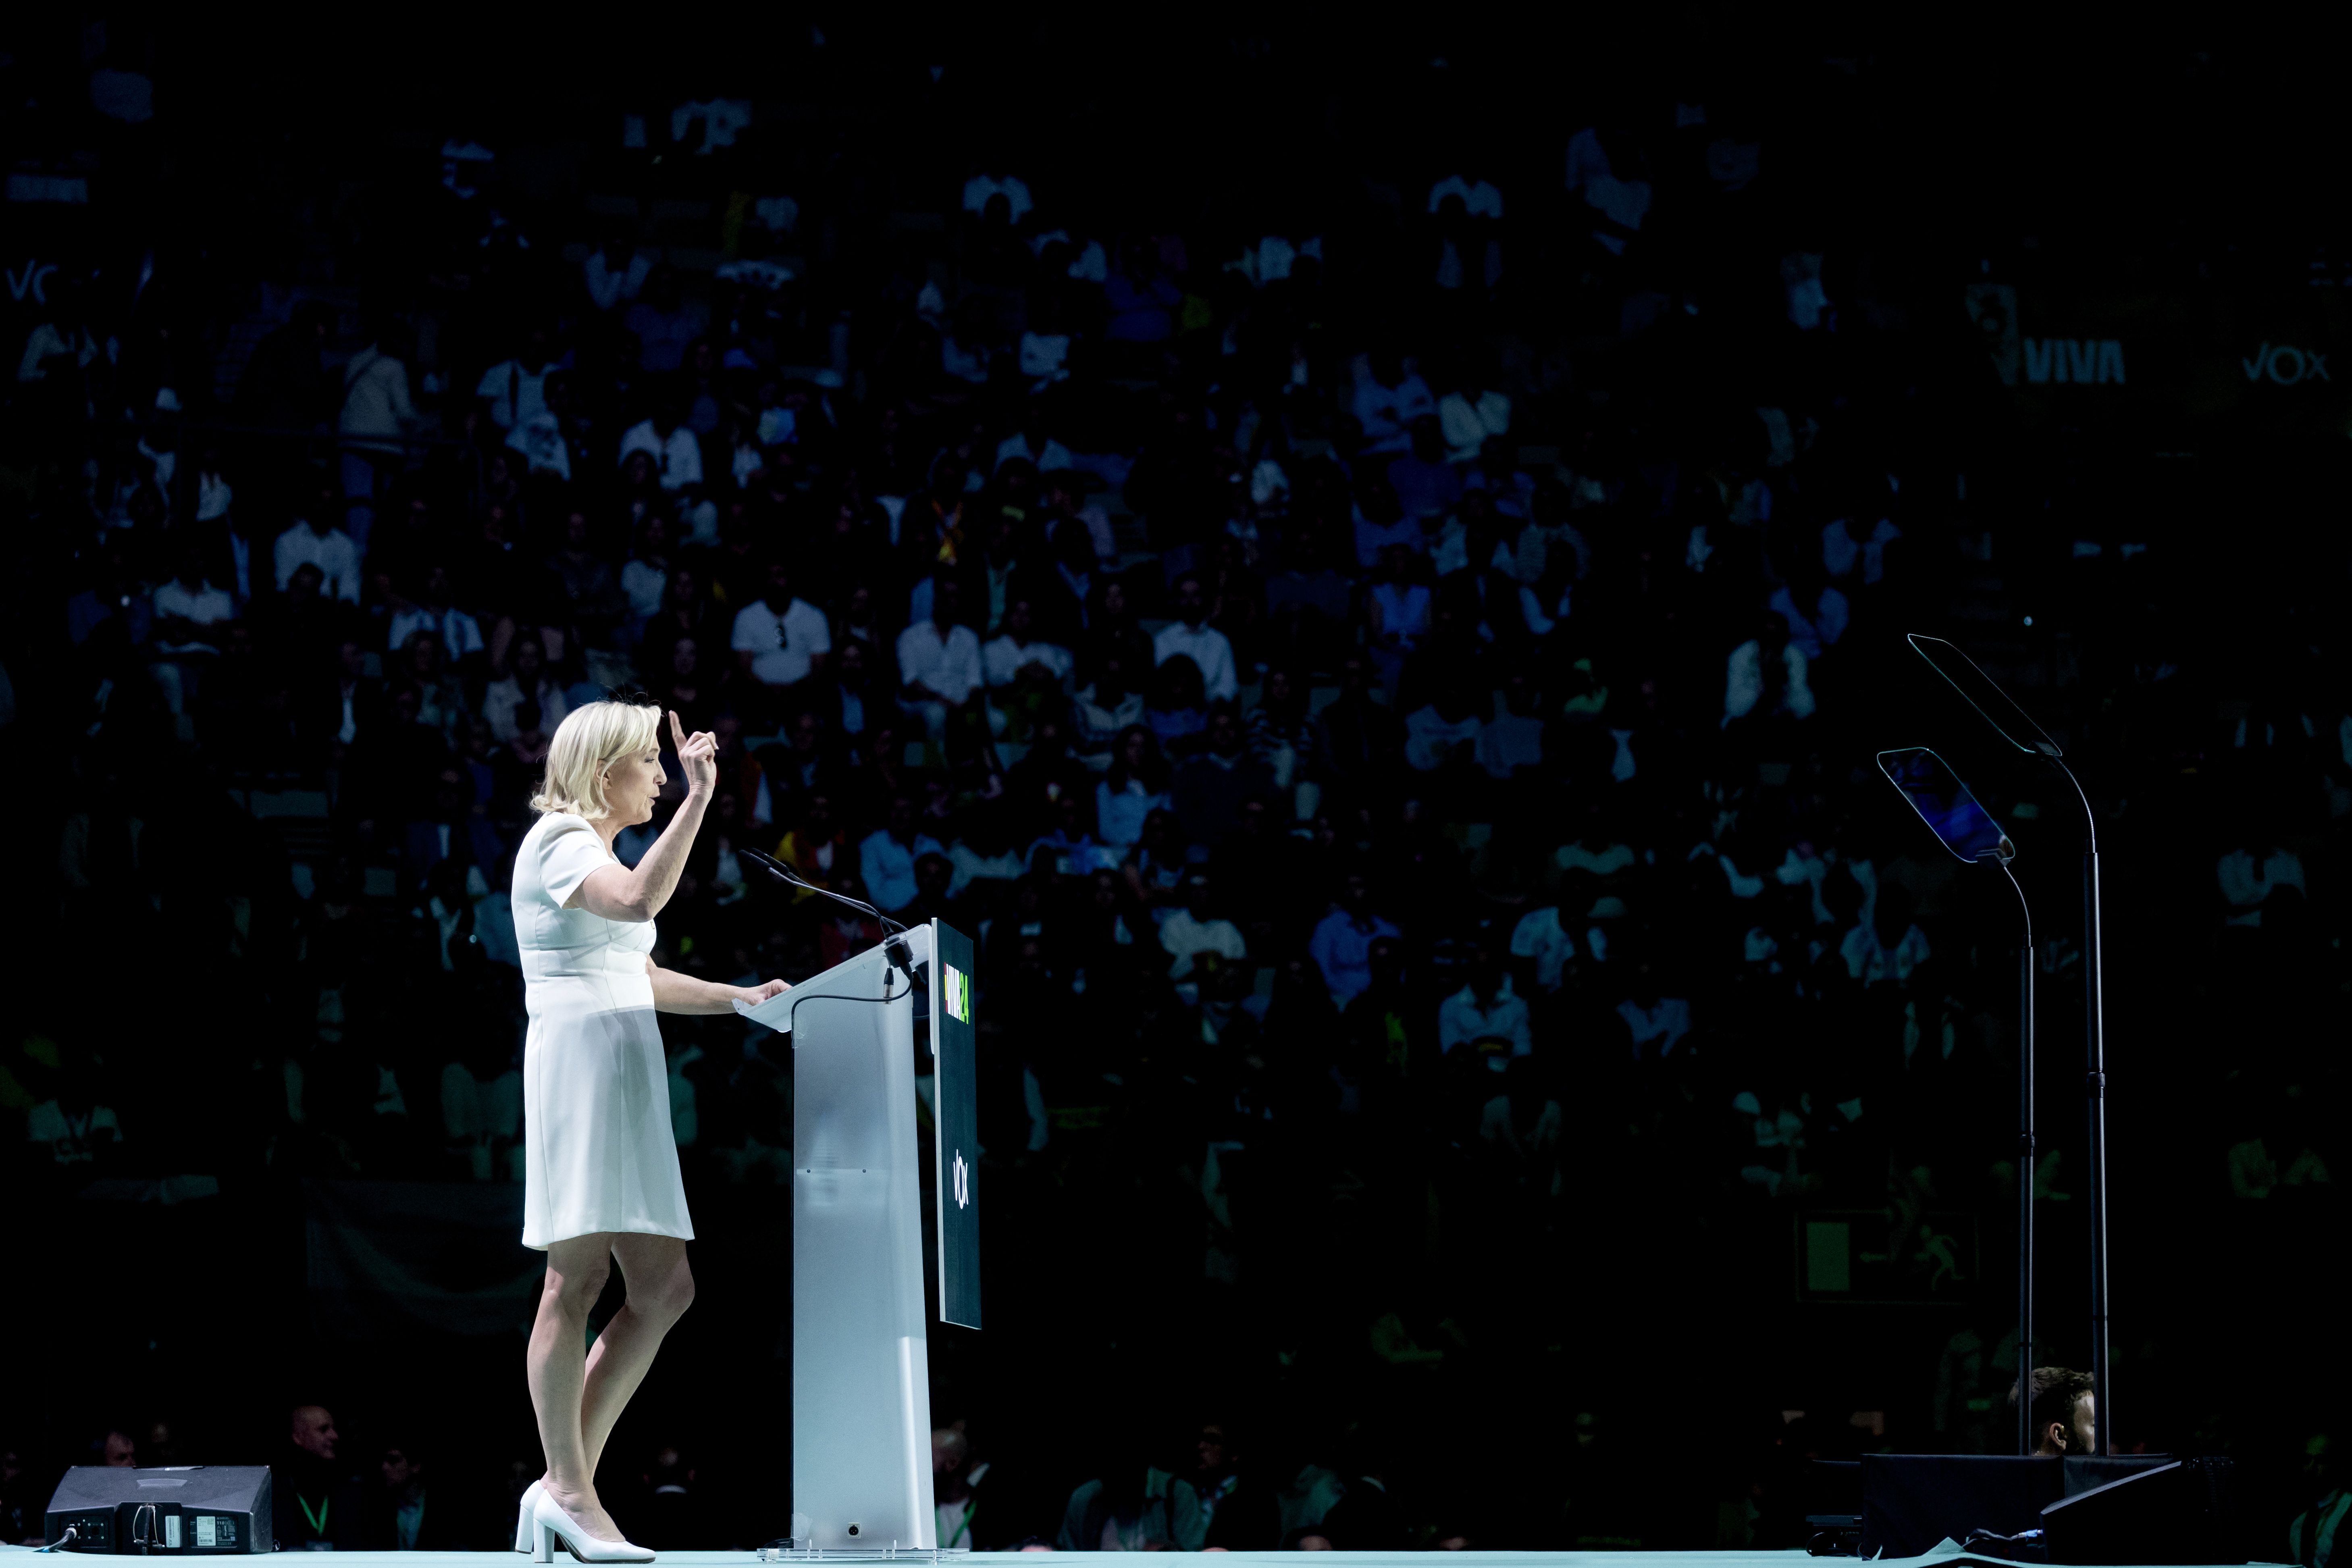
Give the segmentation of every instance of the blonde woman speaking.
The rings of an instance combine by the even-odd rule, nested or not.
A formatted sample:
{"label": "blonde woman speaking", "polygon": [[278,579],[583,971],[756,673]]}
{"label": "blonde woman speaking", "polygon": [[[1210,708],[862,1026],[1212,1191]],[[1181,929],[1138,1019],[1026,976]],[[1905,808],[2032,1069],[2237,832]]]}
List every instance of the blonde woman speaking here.
{"label": "blonde woman speaking", "polygon": [[[648,1562],[655,1553],[625,1541],[598,1500],[593,1482],[601,1450],[667,1333],[693,1299],[685,1244],[693,1237],[670,1121],[665,1061],[656,1013],[726,1014],[737,999],[757,1004],[788,988],[781,980],[751,988],[719,985],[656,966],[655,918],[674,893],[716,784],[715,737],[686,733],[675,711],[668,722],[688,790],[672,820],[633,870],[616,862],[611,847],[620,829],[649,821],[667,778],[660,761],[659,707],[625,700],[585,704],[565,716],[551,742],[543,787],[530,804],[540,816],[519,849],[510,893],[530,1014],[524,1065],[526,1169],[524,1246],[548,1252],[548,1268],[527,1353],[528,1378],[549,1470],[522,1496],[515,1546],[545,1563],[560,1543],[583,1562]],[[625,1280],[626,1300],[584,1354],[587,1318],[616,1261]]]}

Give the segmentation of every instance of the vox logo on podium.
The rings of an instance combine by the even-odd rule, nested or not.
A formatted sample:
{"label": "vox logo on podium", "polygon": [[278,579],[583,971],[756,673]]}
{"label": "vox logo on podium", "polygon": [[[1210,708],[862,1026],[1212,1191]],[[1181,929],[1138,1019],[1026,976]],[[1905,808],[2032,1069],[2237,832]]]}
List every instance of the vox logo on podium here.
{"label": "vox logo on podium", "polygon": [[948,1016],[960,1023],[971,1023],[971,1017],[970,976],[950,964],[943,964],[944,979],[943,1001]]}
{"label": "vox logo on podium", "polygon": [[959,1150],[955,1156],[952,1167],[954,1199],[959,1208],[968,1207],[970,1202],[968,1173],[970,1168]]}

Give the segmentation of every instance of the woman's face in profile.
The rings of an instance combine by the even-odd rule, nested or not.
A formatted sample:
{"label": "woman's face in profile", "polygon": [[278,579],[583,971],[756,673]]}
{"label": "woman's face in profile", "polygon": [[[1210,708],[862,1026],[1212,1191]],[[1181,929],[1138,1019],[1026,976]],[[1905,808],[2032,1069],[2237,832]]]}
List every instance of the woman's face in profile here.
{"label": "woman's face in profile", "polygon": [[627,827],[648,822],[667,780],[657,746],[649,746],[642,752],[629,753],[608,763],[604,775],[604,793],[609,816]]}

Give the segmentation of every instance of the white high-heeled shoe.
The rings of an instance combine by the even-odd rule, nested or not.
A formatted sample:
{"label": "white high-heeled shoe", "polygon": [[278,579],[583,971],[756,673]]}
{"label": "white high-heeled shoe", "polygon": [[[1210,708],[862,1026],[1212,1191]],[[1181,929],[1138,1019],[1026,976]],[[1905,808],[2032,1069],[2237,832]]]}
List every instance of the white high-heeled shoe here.
{"label": "white high-heeled shoe", "polygon": [[552,1563],[554,1547],[560,1543],[580,1563],[649,1563],[655,1561],[656,1552],[625,1541],[605,1541],[588,1535],[551,1493],[542,1489],[532,1504],[534,1547],[531,1559],[537,1563]]}
{"label": "white high-heeled shoe", "polygon": [[534,1502],[544,1491],[544,1477],[530,1483],[520,1496],[513,1550],[520,1553],[530,1554],[533,1548]]}

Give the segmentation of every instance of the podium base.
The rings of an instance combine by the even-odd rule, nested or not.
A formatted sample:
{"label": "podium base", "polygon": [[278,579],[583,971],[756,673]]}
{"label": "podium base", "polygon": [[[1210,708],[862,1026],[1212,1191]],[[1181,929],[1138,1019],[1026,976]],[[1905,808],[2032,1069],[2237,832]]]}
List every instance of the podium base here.
{"label": "podium base", "polygon": [[842,1548],[823,1548],[790,1538],[783,1538],[758,1548],[757,1556],[761,1563],[812,1563],[822,1562],[849,1563],[885,1562],[930,1563],[960,1560],[971,1554],[970,1547],[924,1548],[888,1546],[863,1546]]}

